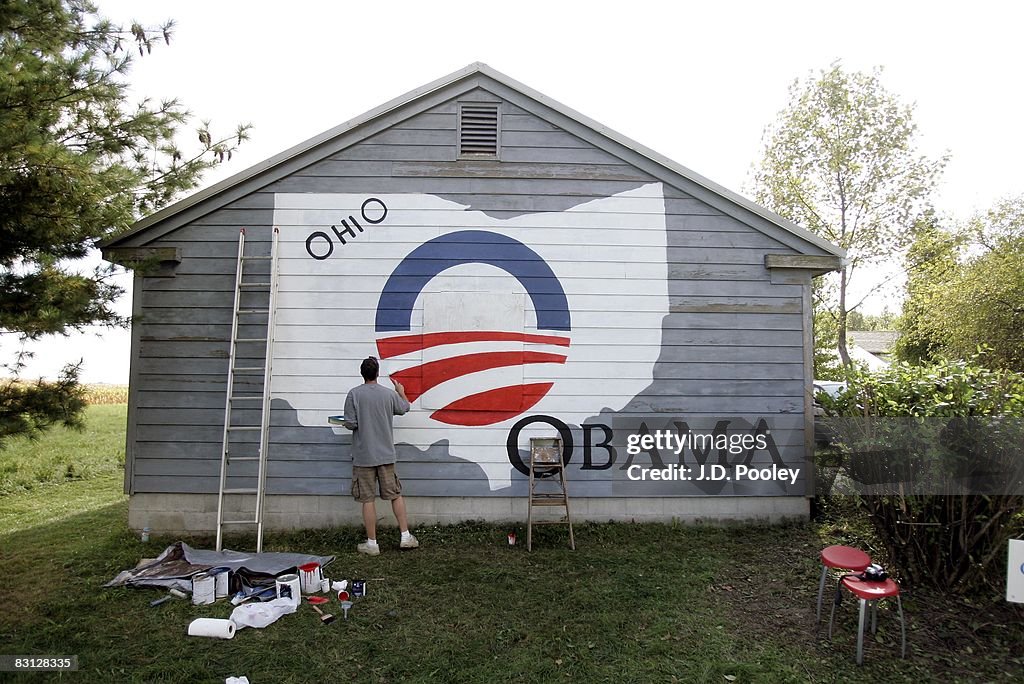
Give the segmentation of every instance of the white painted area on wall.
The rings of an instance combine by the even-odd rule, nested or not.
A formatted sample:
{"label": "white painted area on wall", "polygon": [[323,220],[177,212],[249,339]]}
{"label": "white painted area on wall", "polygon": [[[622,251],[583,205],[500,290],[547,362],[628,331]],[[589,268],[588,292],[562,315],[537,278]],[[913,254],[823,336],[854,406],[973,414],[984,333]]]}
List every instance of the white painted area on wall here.
{"label": "white painted area on wall", "polygon": [[[662,321],[668,312],[665,207],[660,182],[606,198],[586,202],[561,212],[534,213],[501,220],[442,198],[424,194],[276,194],[275,220],[281,231],[280,291],[272,394],[295,408],[301,425],[320,426],[341,412],[348,389],[360,383],[359,362],[371,354],[382,358],[382,376],[427,378],[433,364],[473,369],[473,359],[483,359],[487,367],[440,382],[417,397],[409,414],[396,419],[396,440],[424,449],[445,440],[452,455],[480,465],[492,491],[510,487],[512,470],[504,443],[510,427],[526,413],[551,415],[573,426],[605,409],[620,410],[651,383],[661,347]],[[529,269],[549,268],[555,279],[526,277],[527,286],[509,272],[522,265],[522,254],[493,247],[494,254],[512,256],[503,265],[473,261],[446,266],[426,259],[415,268],[441,268],[422,287],[411,305],[408,330],[379,330],[378,311],[390,276],[414,250],[432,239],[452,239],[437,254],[458,260],[467,231],[514,240],[540,257]],[[531,390],[524,390],[520,412],[515,410],[515,397],[492,397],[500,420],[470,425],[440,421],[437,411],[466,401],[478,407],[480,393],[551,383],[549,390],[533,404]],[[389,356],[378,341],[420,335],[442,336],[497,332],[487,339],[462,338]],[[540,319],[531,290],[555,310],[554,299],[542,299],[556,284],[564,291],[569,330],[552,329],[549,318]],[[375,225],[362,219],[361,209],[371,197],[387,207],[386,217]],[[574,349],[600,347],[607,351],[598,362],[574,354]],[[551,427],[522,430],[520,447],[526,448],[530,436],[550,433]],[[492,360],[520,354],[523,363],[491,366]],[[455,411],[456,420],[476,420],[464,411]],[[344,233],[343,218],[354,232]],[[342,232],[343,245],[331,226]]]}

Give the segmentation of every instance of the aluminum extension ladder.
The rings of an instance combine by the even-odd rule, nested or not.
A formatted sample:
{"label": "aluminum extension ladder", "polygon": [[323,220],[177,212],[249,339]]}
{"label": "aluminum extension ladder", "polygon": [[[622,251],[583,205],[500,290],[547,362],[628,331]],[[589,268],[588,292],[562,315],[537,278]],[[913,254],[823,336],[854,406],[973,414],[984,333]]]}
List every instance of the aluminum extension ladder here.
{"label": "aluminum extension ladder", "polygon": [[[222,454],[218,494],[216,551],[222,551],[224,526],[256,526],[256,552],[262,552],[264,504],[269,440],[272,367],[278,286],[278,260],[279,228],[273,227],[270,255],[247,255],[246,250],[246,229],[241,228],[239,235],[226,396]],[[241,464],[256,462],[256,487],[229,486],[241,479],[252,481],[252,470]],[[239,506],[226,510],[226,497],[240,501]],[[240,338],[240,329],[244,326],[248,336]],[[253,365],[258,356],[264,357],[259,365]],[[242,506],[247,500],[255,502],[251,507]],[[258,433],[258,440],[245,439]],[[261,355],[259,345],[265,345]]]}

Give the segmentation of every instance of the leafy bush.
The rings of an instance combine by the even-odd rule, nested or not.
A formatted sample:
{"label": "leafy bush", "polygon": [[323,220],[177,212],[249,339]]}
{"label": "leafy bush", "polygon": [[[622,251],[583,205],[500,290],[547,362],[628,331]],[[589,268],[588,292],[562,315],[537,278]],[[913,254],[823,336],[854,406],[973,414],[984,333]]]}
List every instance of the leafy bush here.
{"label": "leafy bush", "polygon": [[867,512],[903,580],[966,592],[997,586],[1004,580],[1007,539],[1024,532],[1024,460],[1021,455],[1024,418],[1024,375],[981,367],[982,354],[964,362],[941,362],[927,367],[898,363],[876,374],[854,368],[847,375],[847,388],[835,398],[818,396],[827,413],[856,427],[842,431],[847,469],[853,478],[863,483],[891,482],[889,487],[861,489],[858,505]]}

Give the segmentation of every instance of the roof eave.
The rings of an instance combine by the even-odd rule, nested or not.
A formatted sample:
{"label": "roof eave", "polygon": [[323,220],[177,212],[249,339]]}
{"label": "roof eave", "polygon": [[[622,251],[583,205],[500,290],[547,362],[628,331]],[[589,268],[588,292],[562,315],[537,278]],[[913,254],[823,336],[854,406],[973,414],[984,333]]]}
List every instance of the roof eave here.
{"label": "roof eave", "polygon": [[407,106],[431,93],[451,86],[468,77],[481,74],[532,99],[623,147],[721,197],[744,210],[762,218],[827,253],[845,259],[846,251],[796,224],[627,137],[593,120],[579,112],[480,62],[475,62],[463,68],[393,99],[386,103],[320,134],[139,220],[125,233],[100,243],[101,248],[114,246],[190,208],[194,207],[274,168],[306,154],[344,134],[348,133],[389,112]]}

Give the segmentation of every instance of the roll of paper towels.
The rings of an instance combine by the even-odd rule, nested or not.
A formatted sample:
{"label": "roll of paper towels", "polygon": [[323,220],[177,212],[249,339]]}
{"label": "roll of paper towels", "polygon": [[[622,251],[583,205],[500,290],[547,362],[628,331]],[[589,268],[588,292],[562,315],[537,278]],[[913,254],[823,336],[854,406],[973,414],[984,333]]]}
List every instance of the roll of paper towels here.
{"label": "roll of paper towels", "polygon": [[200,618],[194,620],[189,624],[188,631],[188,635],[214,638],[227,639],[233,638],[236,630],[236,626],[234,622],[228,619]]}

